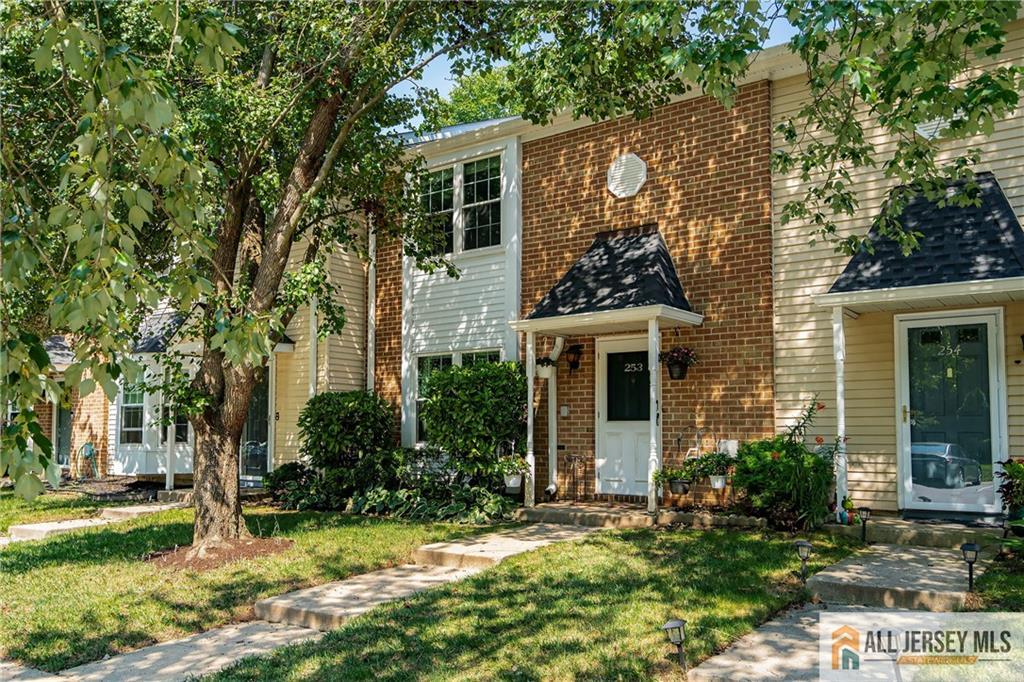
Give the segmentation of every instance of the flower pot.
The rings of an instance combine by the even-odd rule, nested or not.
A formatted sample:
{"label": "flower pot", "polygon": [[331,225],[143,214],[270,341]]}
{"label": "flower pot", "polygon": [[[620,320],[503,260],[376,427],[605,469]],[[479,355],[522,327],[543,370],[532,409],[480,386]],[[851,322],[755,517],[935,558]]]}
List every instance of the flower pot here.
{"label": "flower pot", "polygon": [[674,494],[685,494],[689,492],[690,480],[674,479],[669,482],[670,491]]}
{"label": "flower pot", "polygon": [[670,379],[677,380],[685,379],[687,375],[689,364],[669,362],[667,364]]}
{"label": "flower pot", "polygon": [[727,476],[725,475],[713,475],[709,477],[710,479],[712,489],[720,490],[725,488]]}
{"label": "flower pot", "polygon": [[505,475],[504,480],[506,492],[517,492],[520,488],[522,484],[522,474],[514,474],[510,475]]}

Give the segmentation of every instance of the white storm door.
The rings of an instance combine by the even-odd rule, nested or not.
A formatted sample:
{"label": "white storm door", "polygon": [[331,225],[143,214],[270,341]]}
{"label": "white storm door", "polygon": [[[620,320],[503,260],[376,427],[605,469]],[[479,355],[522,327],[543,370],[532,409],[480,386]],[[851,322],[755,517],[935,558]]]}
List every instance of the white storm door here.
{"label": "white storm door", "polygon": [[602,494],[647,496],[647,463],[650,445],[650,380],[646,337],[597,341],[597,392],[596,493]]}

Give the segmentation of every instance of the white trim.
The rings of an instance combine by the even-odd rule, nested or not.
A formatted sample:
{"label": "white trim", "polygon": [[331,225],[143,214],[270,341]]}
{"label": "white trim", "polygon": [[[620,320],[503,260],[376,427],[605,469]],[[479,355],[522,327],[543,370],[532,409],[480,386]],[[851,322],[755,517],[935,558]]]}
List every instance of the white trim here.
{"label": "white trim", "polygon": [[318,325],[317,321],[318,315],[318,304],[317,297],[313,296],[310,301],[309,310],[309,324],[308,328],[309,340],[308,397],[310,398],[316,396],[318,391],[318,383],[319,377],[318,364]]}
{"label": "white trim", "polygon": [[276,372],[276,357],[272,354],[269,359],[267,367],[268,377],[268,423],[267,444],[268,462],[267,469],[268,473],[274,470],[275,466],[274,456],[276,432],[276,417],[277,413],[276,404],[276,391],[277,387]]}
{"label": "white trim", "polygon": [[366,349],[366,388],[370,391],[375,391],[375,356],[376,334],[376,234],[371,215],[368,226],[368,260],[367,283],[367,326]]}
{"label": "white trim", "polygon": [[844,309],[840,306],[835,306],[832,312],[833,342],[833,354],[835,365],[837,441],[836,484],[837,518],[842,509],[841,502],[849,496],[848,481],[848,461],[846,441],[846,400],[845,377],[846,352],[845,321]]}
{"label": "white trim", "polygon": [[705,318],[700,314],[664,305],[650,305],[631,308],[531,319],[522,319],[510,323],[511,328],[517,331],[532,331],[546,333],[563,333],[575,335],[578,330],[613,326],[632,325],[634,330],[647,329],[649,320],[656,320],[668,327],[683,326],[700,326]]}
{"label": "white trim", "polygon": [[[518,319],[521,305],[522,200],[521,189],[521,146],[518,138],[510,139],[502,152],[501,169],[502,203],[502,243],[505,249],[505,319],[510,324]],[[505,329],[504,354],[506,359],[519,360],[519,341],[515,329],[510,326]]]}
{"label": "white trim", "polygon": [[649,394],[649,449],[647,463],[647,511],[654,514],[657,510],[657,487],[654,477],[655,473],[661,466],[661,431],[660,408],[660,331],[657,317],[648,321],[647,343],[648,347]]}
{"label": "white trim", "polygon": [[900,509],[964,511],[969,512],[998,513],[1002,511],[1002,503],[998,493],[994,493],[995,505],[944,504],[940,505],[915,504],[906,493],[913,488],[910,461],[909,421],[905,426],[902,417],[902,407],[909,404],[909,371],[906,332],[911,328],[933,325],[984,323],[989,327],[989,375],[990,381],[991,425],[993,444],[993,481],[997,480],[997,474],[1001,469],[998,463],[1008,456],[1008,422],[1004,309],[1000,307],[981,308],[901,314],[894,315],[895,377],[896,396],[894,417],[897,430],[898,497]]}
{"label": "white trim", "polygon": [[535,333],[529,330],[526,334],[526,370],[527,392],[527,425],[526,454],[527,470],[524,480],[524,506],[532,508],[535,504],[535,485],[536,475],[534,441],[534,429],[535,425],[534,406],[535,356]]}
{"label": "white trim", "polygon": [[899,303],[962,296],[1024,293],[1024,277],[998,279],[877,289],[865,291],[818,294],[811,297],[815,304],[824,307],[845,306],[861,304]]}

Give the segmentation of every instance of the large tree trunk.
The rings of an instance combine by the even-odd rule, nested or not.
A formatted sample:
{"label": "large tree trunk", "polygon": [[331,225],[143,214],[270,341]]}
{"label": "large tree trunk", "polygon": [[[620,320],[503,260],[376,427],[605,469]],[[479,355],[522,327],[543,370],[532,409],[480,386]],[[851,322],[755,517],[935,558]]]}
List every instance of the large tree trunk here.
{"label": "large tree trunk", "polygon": [[205,415],[201,416],[194,421],[196,439],[193,465],[195,517],[194,522],[194,551],[200,556],[211,546],[248,536],[241,509],[239,474],[239,453],[241,428],[230,429]]}

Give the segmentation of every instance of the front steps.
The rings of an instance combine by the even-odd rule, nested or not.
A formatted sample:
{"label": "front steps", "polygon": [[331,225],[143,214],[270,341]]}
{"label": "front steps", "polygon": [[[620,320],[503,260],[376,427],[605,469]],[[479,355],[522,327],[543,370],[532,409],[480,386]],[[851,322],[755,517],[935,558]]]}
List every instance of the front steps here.
{"label": "front steps", "polygon": [[103,509],[99,517],[27,524],[11,525],[8,530],[8,543],[31,540],[39,540],[76,531],[95,528],[152,514],[179,508],[183,505],[177,504],[146,504]]}
{"label": "front steps", "polygon": [[[894,518],[876,517],[868,521],[867,528],[867,538],[870,543],[956,549],[965,543],[973,542],[985,547],[997,544],[1002,536],[1002,530],[998,528],[985,528],[971,527],[955,523],[937,523]],[[862,529],[860,524],[850,525],[826,524],[821,530],[837,535],[860,540]]]}
{"label": "front steps", "polygon": [[638,506],[618,505],[603,503],[550,503],[528,508],[524,507],[517,510],[515,518],[521,521],[543,524],[557,524],[598,528],[647,528],[655,525],[655,518]]}

